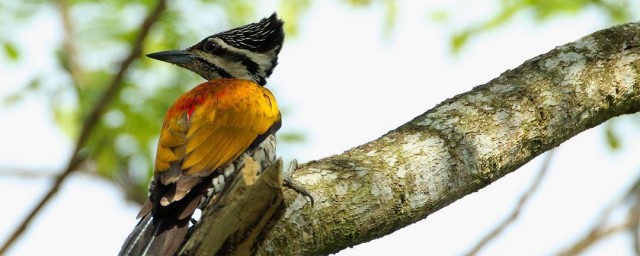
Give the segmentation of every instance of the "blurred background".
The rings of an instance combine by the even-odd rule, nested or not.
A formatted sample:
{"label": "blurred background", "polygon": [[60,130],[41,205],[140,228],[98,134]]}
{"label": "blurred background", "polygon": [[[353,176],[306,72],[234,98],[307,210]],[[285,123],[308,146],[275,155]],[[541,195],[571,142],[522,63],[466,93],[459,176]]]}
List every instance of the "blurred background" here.
{"label": "blurred background", "polygon": [[[301,163],[335,154],[374,139],[417,116],[443,100],[478,86],[531,58],[600,29],[640,18],[640,0],[586,0],[564,1],[542,0],[443,0],[421,1],[399,0],[359,0],[169,1],[142,40],[136,42],[146,16],[156,7],[157,1],[34,0],[30,1],[0,1],[0,157],[0,190],[6,195],[0,211],[0,243],[4,244],[54,185],[56,178],[67,169],[73,170],[5,255],[115,255],[136,221],[135,216],[146,195],[158,134],[166,108],[182,93],[203,81],[200,77],[182,69],[143,57],[145,53],[187,47],[207,36],[266,17],[275,11],[285,20],[287,36],[278,65],[268,83],[284,111],[283,126],[279,134],[279,153],[286,161],[297,158]],[[467,253],[515,210],[517,218],[479,251],[479,255],[549,255],[573,249],[585,255],[640,255],[638,220],[640,213],[638,181],[640,177],[640,117],[632,115],[617,118],[576,136],[557,148],[548,168],[542,168],[542,156],[477,193],[468,196],[418,222],[385,237],[341,251],[338,255],[458,255]],[[526,205],[517,205],[526,190]],[[537,176],[542,183],[529,190]],[[141,46],[141,53],[131,52],[134,45]],[[131,65],[121,64],[131,54]],[[116,78],[119,72],[125,75],[119,82]]]}

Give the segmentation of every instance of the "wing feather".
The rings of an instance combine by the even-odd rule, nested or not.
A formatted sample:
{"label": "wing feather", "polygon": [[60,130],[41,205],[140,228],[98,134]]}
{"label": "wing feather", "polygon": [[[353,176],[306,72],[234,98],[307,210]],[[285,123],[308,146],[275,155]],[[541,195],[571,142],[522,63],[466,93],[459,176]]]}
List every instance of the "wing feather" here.
{"label": "wing feather", "polygon": [[[273,96],[267,89],[252,82],[238,79],[218,79],[203,83],[180,97],[168,111],[158,145],[156,160],[155,176],[163,181],[179,184],[179,190],[168,193],[178,193],[164,198],[163,205],[181,199],[196,183],[196,177],[204,177],[210,174],[219,167],[231,162],[242,154],[258,136],[267,132],[271,126],[280,121],[280,114]],[[180,167],[180,172],[175,171],[175,166]]]}
{"label": "wing feather", "polygon": [[[186,145],[186,154],[193,154],[195,150],[199,150],[207,145],[215,142],[215,137],[218,137],[214,134],[221,132],[219,130],[221,127],[217,125],[208,125],[205,129],[201,129],[198,132],[194,133],[192,137],[189,137],[189,141]],[[190,167],[189,164],[186,168]]]}
{"label": "wing feather", "polygon": [[[184,171],[191,168],[195,169],[199,171],[205,171],[202,169],[206,168],[206,163],[210,161],[211,158],[217,157],[213,151],[212,147],[219,147],[225,142],[220,138],[220,134],[224,132],[224,128],[220,127],[216,127],[212,126],[211,130],[215,129],[215,132],[210,134],[204,142],[198,143],[199,145],[190,149],[192,151],[187,150],[188,154],[184,157],[184,161],[182,165]],[[190,147],[191,143],[186,146]]]}
{"label": "wing feather", "polygon": [[[194,133],[201,131],[202,128],[206,126],[208,122],[204,121],[200,116],[200,115],[196,113],[196,115],[191,117],[187,132],[186,131],[185,137],[190,137],[194,135]],[[215,116],[215,111],[211,111],[210,115]]]}
{"label": "wing feather", "polygon": [[[237,132],[235,129],[227,128],[220,133],[220,147],[211,148],[211,153],[215,156],[210,158],[206,165],[207,167],[214,166],[222,166],[230,162],[235,159],[242,154],[244,150],[241,151],[237,148],[248,148],[251,142],[256,137],[246,136],[237,136]],[[193,171],[198,169],[193,169],[186,172],[190,175]]]}

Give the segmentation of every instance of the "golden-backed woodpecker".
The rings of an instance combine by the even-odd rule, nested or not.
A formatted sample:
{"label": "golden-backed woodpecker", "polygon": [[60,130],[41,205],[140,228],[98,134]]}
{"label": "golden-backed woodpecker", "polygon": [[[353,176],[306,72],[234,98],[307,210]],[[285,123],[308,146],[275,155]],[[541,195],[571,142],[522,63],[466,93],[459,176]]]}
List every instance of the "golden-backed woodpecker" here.
{"label": "golden-backed woodpecker", "polygon": [[275,14],[253,23],[210,36],[185,50],[164,51],[147,55],[152,58],[174,64],[194,72],[208,80],[179,97],[167,111],[160,134],[155,162],[154,175],[149,188],[149,198],[137,216],[142,218],[123,245],[120,255],[175,255],[187,233],[191,217],[198,206],[223,188],[225,181],[231,178],[244,162],[245,158],[252,157],[263,170],[276,160],[276,149],[275,132],[281,127],[281,117],[274,95],[263,86],[277,64],[277,59],[284,40],[283,23]]}

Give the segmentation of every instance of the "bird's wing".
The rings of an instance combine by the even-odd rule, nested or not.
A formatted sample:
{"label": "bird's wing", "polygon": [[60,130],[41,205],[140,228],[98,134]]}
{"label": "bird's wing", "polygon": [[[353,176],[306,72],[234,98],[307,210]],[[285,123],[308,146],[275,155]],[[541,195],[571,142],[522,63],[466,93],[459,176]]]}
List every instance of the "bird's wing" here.
{"label": "bird's wing", "polygon": [[245,151],[258,136],[268,131],[271,126],[280,121],[280,114],[274,97],[267,89],[252,82],[238,79],[217,79],[202,84],[180,97],[169,110],[165,119],[158,145],[155,168],[156,180],[164,185],[176,184],[174,193],[170,192],[163,196],[162,205],[166,205],[182,198],[205,177],[209,175],[218,168],[233,161]]}

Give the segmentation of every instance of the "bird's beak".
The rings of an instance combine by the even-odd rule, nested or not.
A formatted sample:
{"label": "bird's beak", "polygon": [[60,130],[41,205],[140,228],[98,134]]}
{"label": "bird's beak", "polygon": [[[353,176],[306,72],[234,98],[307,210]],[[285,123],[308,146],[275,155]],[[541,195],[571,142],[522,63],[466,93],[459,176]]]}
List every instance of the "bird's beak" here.
{"label": "bird's beak", "polygon": [[174,64],[179,65],[186,65],[192,63],[194,59],[194,55],[188,51],[180,50],[171,50],[169,51],[165,51],[148,54],[146,56],[154,59]]}

